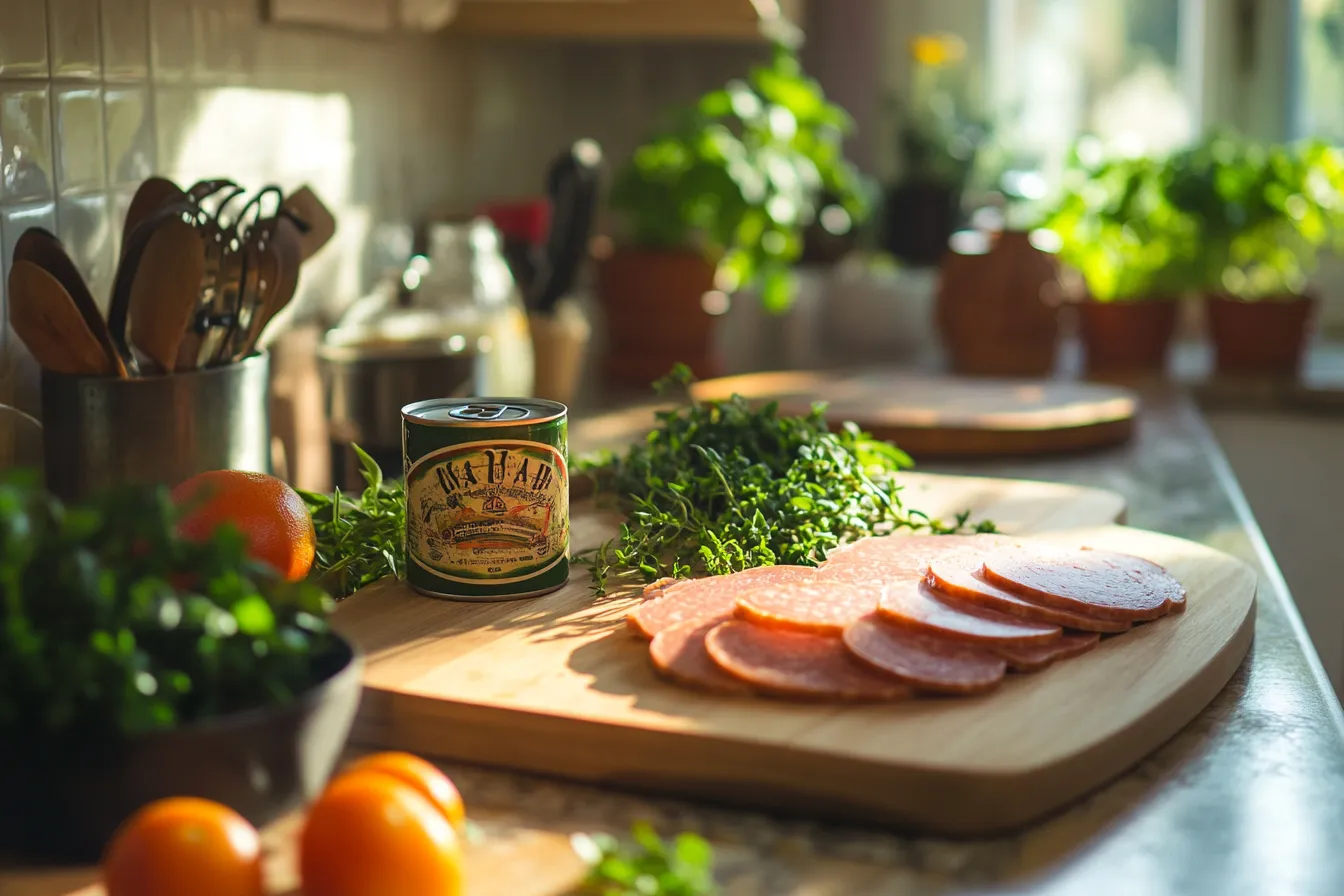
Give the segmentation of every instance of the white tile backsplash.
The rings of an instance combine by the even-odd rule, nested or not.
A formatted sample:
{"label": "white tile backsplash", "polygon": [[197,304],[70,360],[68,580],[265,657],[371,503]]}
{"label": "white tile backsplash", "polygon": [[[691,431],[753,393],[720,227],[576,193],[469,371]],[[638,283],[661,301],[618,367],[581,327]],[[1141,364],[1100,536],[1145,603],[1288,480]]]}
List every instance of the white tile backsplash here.
{"label": "white tile backsplash", "polygon": [[84,195],[63,196],[58,200],[56,210],[58,235],[83,275],[96,301],[105,311],[108,305],[114,276],[114,252],[115,242],[109,198],[103,191]]}
{"label": "white tile backsplash", "polygon": [[57,174],[57,193],[82,193],[105,188],[107,163],[102,86],[57,87],[54,92],[53,103],[55,119]]}
{"label": "white tile backsplash", "polygon": [[47,10],[45,0],[4,0],[3,10],[0,19],[0,78],[33,77],[46,78],[49,74],[47,30]]}
{"label": "white tile backsplash", "polygon": [[99,0],[48,0],[48,20],[50,31],[51,73],[53,77],[94,79],[102,76],[102,34],[100,25],[101,13]]}
{"label": "white tile backsplash", "polygon": [[55,189],[51,113],[50,89],[44,82],[0,81],[0,204],[26,203],[53,196]]}
{"label": "white tile backsplash", "polygon": [[101,0],[102,50],[105,79],[146,79],[149,73],[149,0]]}
{"label": "white tile backsplash", "polygon": [[[293,318],[331,317],[364,291],[387,263],[386,254],[371,250],[377,234],[433,213],[468,211],[487,199],[543,194],[546,164],[580,135],[596,138],[615,163],[635,144],[669,97],[684,102],[746,68],[754,52],[682,45],[595,46],[537,41],[486,41],[422,34],[372,35],[262,21],[263,0],[0,0],[0,245],[11,246],[26,226],[42,226],[60,235],[102,302],[110,290],[123,217],[137,184],[154,173],[172,177],[185,187],[197,179],[229,177],[253,190],[273,181],[288,190],[309,182],[333,208],[340,224],[333,246],[304,267]],[[26,355],[0,335],[0,403],[20,391],[33,398],[37,380]],[[9,272],[6,249],[0,275]]]}
{"label": "white tile backsplash", "polygon": [[157,153],[149,86],[145,85],[133,86],[107,86],[104,96],[104,116],[109,187],[127,186],[133,187],[155,173]]}

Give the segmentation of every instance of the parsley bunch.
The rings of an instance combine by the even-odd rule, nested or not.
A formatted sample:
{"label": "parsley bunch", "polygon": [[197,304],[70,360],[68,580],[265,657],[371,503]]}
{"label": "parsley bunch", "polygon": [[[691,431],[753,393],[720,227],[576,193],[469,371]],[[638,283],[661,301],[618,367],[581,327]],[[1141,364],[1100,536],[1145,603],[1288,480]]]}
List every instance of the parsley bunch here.
{"label": "parsley bunch", "polygon": [[[779,416],[776,402],[756,408],[739,395],[723,401],[696,401],[658,414],[659,426],[622,456],[608,453],[578,465],[578,472],[593,477],[598,495],[615,496],[628,516],[619,536],[583,558],[591,567],[595,590],[602,594],[616,586],[698,574],[719,575],[763,565],[816,565],[840,542],[904,527],[946,533],[965,528],[969,514],[963,514],[950,526],[902,506],[893,474],[914,465],[909,457],[892,444],[875,440],[849,422],[837,433],[827,427],[824,405],[818,404],[804,417]],[[657,385],[660,391],[691,383],[690,371],[681,365]],[[992,522],[976,525],[976,531],[994,531]]]}
{"label": "parsley bunch", "polygon": [[232,526],[221,526],[209,540],[197,543],[179,537],[176,527],[179,513],[166,489],[130,486],[115,489],[78,504],[65,505],[42,488],[35,471],[21,470],[0,475],[0,683],[0,742],[32,737],[99,738],[163,729],[237,711],[289,701],[322,678],[322,663],[336,645],[325,622],[331,598],[312,582],[285,583],[273,570],[248,558],[244,535]]}

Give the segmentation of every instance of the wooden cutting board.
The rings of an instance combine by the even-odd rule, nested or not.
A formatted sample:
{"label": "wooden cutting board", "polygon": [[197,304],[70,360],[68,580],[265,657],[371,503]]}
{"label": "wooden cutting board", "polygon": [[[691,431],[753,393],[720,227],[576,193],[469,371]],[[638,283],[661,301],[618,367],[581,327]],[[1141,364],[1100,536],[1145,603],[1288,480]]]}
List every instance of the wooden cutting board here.
{"label": "wooden cutting board", "polygon": [[699,400],[724,399],[736,393],[752,400],[778,400],[783,414],[803,414],[817,401],[829,403],[828,419],[837,424],[850,420],[879,438],[893,441],[917,459],[941,457],[1036,454],[1091,449],[1120,443],[1131,437],[1140,402],[1132,392],[1121,388],[1091,383],[1037,380],[985,379],[925,376],[879,370],[849,373],[793,372],[756,373],[697,382],[691,391]]}
{"label": "wooden cutting board", "polygon": [[[563,590],[534,600],[491,604],[449,602],[421,597],[396,582],[373,585],[341,604],[336,624],[368,651],[366,691],[354,736],[360,743],[568,777],[606,785],[937,833],[979,835],[1011,829],[1051,812],[1130,767],[1188,723],[1226,683],[1250,645],[1255,586],[1254,574],[1237,560],[1190,542],[1115,526],[1055,529],[1113,520],[1122,505],[1067,486],[923,476],[918,506],[947,515],[967,505],[1013,532],[1040,532],[1051,540],[1131,551],[1167,565],[1189,589],[1189,610],[1109,640],[1093,652],[1034,675],[1013,677],[994,693],[971,699],[924,699],[901,705],[835,706],[701,695],[660,681],[650,669],[645,644],[625,630],[622,617],[635,598],[593,599],[581,568]],[[613,534],[616,520],[583,509],[574,516],[574,547],[586,548]]]}

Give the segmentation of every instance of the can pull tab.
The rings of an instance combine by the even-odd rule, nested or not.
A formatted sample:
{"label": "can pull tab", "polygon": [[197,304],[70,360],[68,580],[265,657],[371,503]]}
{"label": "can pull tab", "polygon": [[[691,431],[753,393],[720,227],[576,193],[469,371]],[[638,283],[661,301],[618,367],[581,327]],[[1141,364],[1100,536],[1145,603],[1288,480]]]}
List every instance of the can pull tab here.
{"label": "can pull tab", "polygon": [[495,404],[473,403],[451,411],[450,416],[460,419],[487,421],[514,419],[526,416],[526,409],[503,404]]}

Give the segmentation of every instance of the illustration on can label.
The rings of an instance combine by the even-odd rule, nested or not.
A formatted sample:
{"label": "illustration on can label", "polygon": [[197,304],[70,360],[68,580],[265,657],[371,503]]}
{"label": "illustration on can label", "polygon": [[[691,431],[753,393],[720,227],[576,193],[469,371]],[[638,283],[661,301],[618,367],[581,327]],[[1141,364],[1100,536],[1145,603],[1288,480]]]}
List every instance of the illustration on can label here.
{"label": "illustration on can label", "polygon": [[566,556],[569,532],[568,481],[564,456],[554,447],[543,443],[523,441],[482,441],[455,445],[432,453],[412,463],[407,475],[407,551],[416,562],[449,580],[466,583],[515,582],[529,579],[556,565]]}

